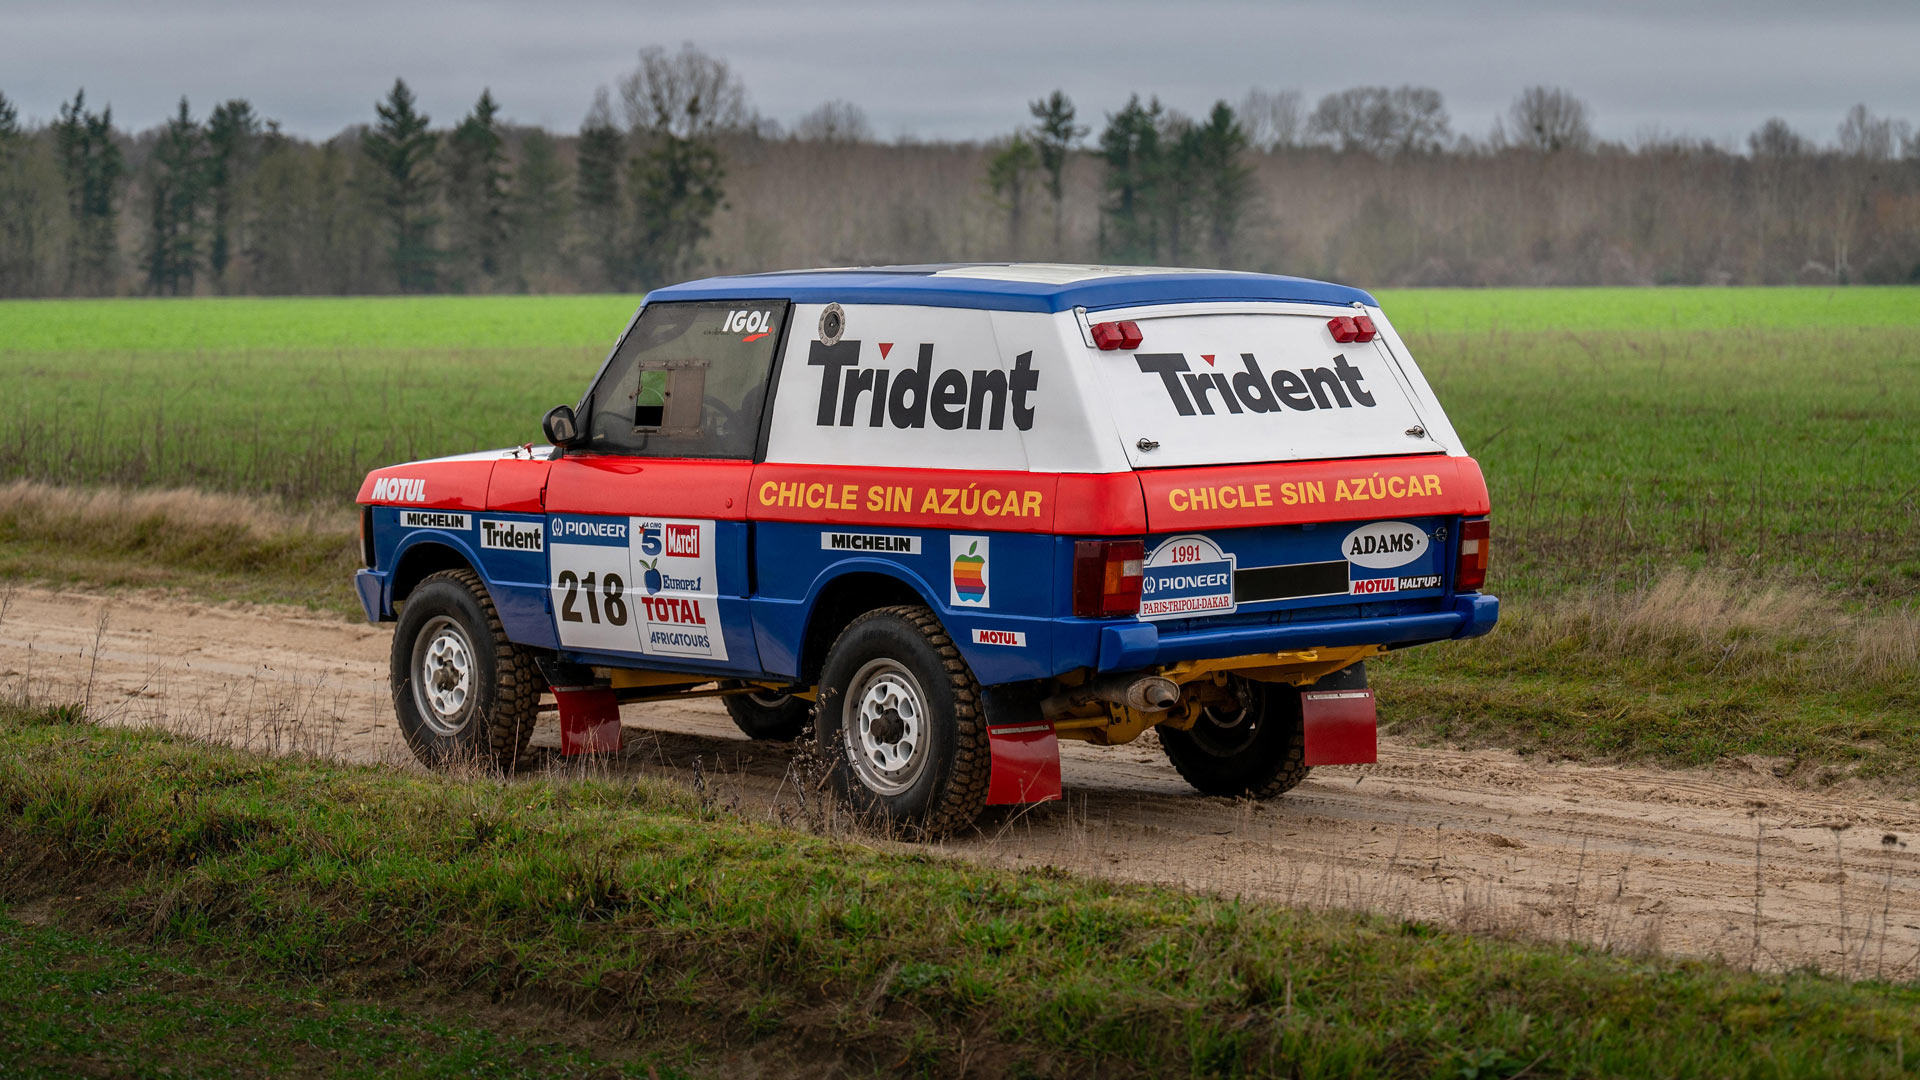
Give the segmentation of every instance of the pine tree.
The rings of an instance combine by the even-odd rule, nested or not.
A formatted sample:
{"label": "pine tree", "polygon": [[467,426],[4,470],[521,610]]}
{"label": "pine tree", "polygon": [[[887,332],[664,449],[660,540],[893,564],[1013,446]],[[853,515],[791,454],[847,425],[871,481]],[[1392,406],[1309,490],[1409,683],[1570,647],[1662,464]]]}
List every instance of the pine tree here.
{"label": "pine tree", "polygon": [[1006,257],[1013,260],[1019,257],[1023,235],[1025,196],[1029,175],[1042,164],[1034,144],[1022,133],[1016,132],[1005,147],[990,159],[987,172],[988,183],[1006,210],[1008,227]]}
{"label": "pine tree", "polygon": [[501,273],[510,237],[507,164],[504,140],[498,122],[498,107],[489,90],[484,90],[471,113],[454,129],[447,142],[445,174],[455,280],[458,288],[488,284]]}
{"label": "pine tree", "polygon": [[118,259],[117,232],[117,194],[126,170],[122,154],[113,137],[110,107],[96,114],[85,111],[83,90],[69,103],[63,104],[53,128],[60,171],[66,188],[71,222],[67,292],[103,295],[113,292]]}
{"label": "pine tree", "polygon": [[1223,101],[1216,102],[1205,123],[1191,128],[1185,166],[1196,177],[1198,190],[1194,205],[1205,233],[1214,265],[1225,266],[1231,261],[1234,238],[1251,202],[1253,190],[1252,169],[1243,160],[1250,141],[1235,112]]}
{"label": "pine tree", "polygon": [[1105,183],[1107,200],[1103,210],[1102,255],[1120,261],[1152,261],[1157,245],[1156,209],[1164,171],[1164,153],[1160,138],[1163,111],[1157,99],[1143,107],[1135,94],[1120,112],[1108,115],[1108,124],[1100,139],[1100,152],[1106,170]]}
{"label": "pine tree", "polygon": [[38,202],[38,192],[29,177],[27,155],[31,147],[19,124],[17,108],[0,92],[0,297],[31,295],[40,274],[41,209]]}
{"label": "pine tree", "polygon": [[149,209],[149,230],[145,250],[148,290],[157,294],[192,294],[197,267],[207,164],[206,132],[191,116],[187,99],[181,98],[177,113],[164,127],[144,170]]}
{"label": "pine tree", "polygon": [[215,107],[207,123],[208,154],[205,179],[209,213],[208,268],[216,289],[228,292],[227,269],[235,252],[245,249],[244,238],[236,236],[246,216],[240,200],[260,157],[261,122],[246,99],[233,99]]}
{"label": "pine tree", "polygon": [[1033,142],[1041,167],[1047,174],[1048,190],[1053,206],[1053,242],[1056,259],[1063,249],[1064,199],[1063,179],[1065,165],[1077,143],[1089,130],[1086,126],[1075,124],[1076,110],[1070,99],[1061,90],[1055,90],[1049,97],[1030,104],[1030,112],[1038,122],[1034,131]]}
{"label": "pine tree", "polygon": [[604,87],[597,93],[595,102],[580,130],[576,159],[575,202],[582,233],[591,257],[599,264],[606,283],[614,287],[623,287],[628,280],[619,242],[622,233],[620,171],[625,144],[622,134],[614,124]]}
{"label": "pine tree", "polygon": [[710,234],[710,218],[723,199],[724,166],[718,149],[710,139],[661,132],[655,134],[647,151],[631,162],[631,186],[634,194],[636,234],[635,269],[639,283],[646,286],[666,283],[678,278],[691,261],[696,246]]}
{"label": "pine tree", "polygon": [[559,270],[568,217],[566,170],[553,137],[540,129],[531,129],[521,137],[518,164],[514,171],[512,197],[513,246],[520,288],[527,289],[530,279],[543,279]]}
{"label": "pine tree", "polygon": [[362,137],[361,150],[375,171],[369,188],[388,228],[389,264],[396,286],[403,292],[430,292],[436,286],[438,252],[433,245],[433,233],[438,222],[433,213],[434,183],[431,164],[438,137],[428,130],[429,116],[416,110],[415,97],[403,80],[397,78],[386,101],[375,104],[379,122]]}

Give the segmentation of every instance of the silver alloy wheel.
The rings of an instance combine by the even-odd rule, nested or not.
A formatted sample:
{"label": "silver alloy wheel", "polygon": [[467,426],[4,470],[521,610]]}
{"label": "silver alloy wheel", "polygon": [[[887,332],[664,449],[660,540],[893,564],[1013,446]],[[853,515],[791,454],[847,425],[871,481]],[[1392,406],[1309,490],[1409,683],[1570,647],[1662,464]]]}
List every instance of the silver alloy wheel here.
{"label": "silver alloy wheel", "polygon": [[905,792],[918,778],[931,754],[925,694],[911,672],[893,659],[882,657],[869,661],[857,671],[846,694],[841,727],[848,758],[863,785],[878,795],[891,796]]}
{"label": "silver alloy wheel", "polygon": [[465,628],[451,616],[439,615],[429,620],[416,637],[413,653],[413,692],[417,711],[425,724],[436,734],[450,737],[458,734],[467,726],[475,693],[474,651]]}

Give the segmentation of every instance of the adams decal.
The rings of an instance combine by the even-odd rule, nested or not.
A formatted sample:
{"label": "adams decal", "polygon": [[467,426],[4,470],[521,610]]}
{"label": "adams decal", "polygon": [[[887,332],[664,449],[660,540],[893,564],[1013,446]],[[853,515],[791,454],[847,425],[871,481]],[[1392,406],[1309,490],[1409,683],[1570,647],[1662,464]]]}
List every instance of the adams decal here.
{"label": "adams decal", "polygon": [[1389,569],[1405,565],[1425,555],[1429,546],[1429,540],[1424,528],[1402,521],[1373,522],[1353,530],[1343,539],[1341,550],[1344,557],[1353,564],[1371,569]]}
{"label": "adams decal", "polygon": [[1236,560],[1234,554],[1223,552],[1215,542],[1203,535],[1192,534],[1174,537],[1162,542],[1148,556],[1143,567],[1140,618],[1147,620],[1227,613],[1235,611],[1234,579]]}

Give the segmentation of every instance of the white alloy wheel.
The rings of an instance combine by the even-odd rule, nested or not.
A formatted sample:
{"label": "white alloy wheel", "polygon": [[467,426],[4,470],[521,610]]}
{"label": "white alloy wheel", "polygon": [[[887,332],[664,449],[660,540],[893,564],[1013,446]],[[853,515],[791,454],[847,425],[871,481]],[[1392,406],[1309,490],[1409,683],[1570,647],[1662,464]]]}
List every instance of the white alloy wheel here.
{"label": "white alloy wheel", "polygon": [[475,688],[474,651],[465,629],[453,618],[439,614],[425,625],[415,639],[413,670],[413,692],[419,715],[428,727],[441,736],[455,736],[467,726]]}
{"label": "white alloy wheel", "polygon": [[882,656],[869,661],[858,670],[845,697],[841,728],[849,760],[862,784],[876,794],[893,797],[913,786],[931,756],[925,695],[911,671],[896,661]]}

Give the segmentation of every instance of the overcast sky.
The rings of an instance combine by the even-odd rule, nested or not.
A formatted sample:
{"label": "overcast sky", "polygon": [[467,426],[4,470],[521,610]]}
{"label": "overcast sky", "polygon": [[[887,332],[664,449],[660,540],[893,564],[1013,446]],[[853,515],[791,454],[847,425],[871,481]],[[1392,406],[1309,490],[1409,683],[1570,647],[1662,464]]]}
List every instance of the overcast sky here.
{"label": "overcast sky", "polygon": [[409,80],[438,127],[454,122],[488,86],[513,121],[577,129],[595,90],[632,68],[639,47],[691,41],[734,65],[758,110],[788,125],[821,101],[842,97],[863,107],[881,137],[984,138],[1027,122],[1026,102],[1056,87],[1067,90],[1095,126],[1134,90],[1192,113],[1256,87],[1303,90],[1308,100],[1351,85],[1416,83],[1442,90],[1456,130],[1481,136],[1521,88],[1535,82],[1566,86],[1588,101],[1601,136],[1626,140],[1655,130],[1737,143],[1767,116],[1780,115],[1804,134],[1828,143],[1844,110],[1861,101],[1878,113],[1920,122],[1920,3],[1915,0],[1599,0],[1578,4],[1539,0],[1378,0],[1361,6],[1218,0],[975,0],[971,3],[570,0],[409,3],[404,0],[0,0],[0,88],[28,118],[45,122],[82,85],[89,103],[111,103],[117,125],[138,130],[159,123],[184,93],[198,116],[219,100],[242,96],[291,132],[320,138],[372,118],[372,107],[398,74]]}

